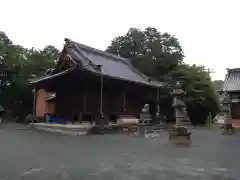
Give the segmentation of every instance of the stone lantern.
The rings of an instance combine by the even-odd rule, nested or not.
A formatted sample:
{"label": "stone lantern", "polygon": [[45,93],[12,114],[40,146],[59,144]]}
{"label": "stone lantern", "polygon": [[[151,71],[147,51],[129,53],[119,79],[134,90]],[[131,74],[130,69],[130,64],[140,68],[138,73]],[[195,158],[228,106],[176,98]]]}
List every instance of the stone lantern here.
{"label": "stone lantern", "polygon": [[150,107],[149,104],[145,104],[143,108],[142,109],[140,116],[140,120],[141,124],[150,124],[151,122],[151,116],[149,112]]}
{"label": "stone lantern", "polygon": [[234,127],[232,125],[231,109],[231,98],[229,94],[227,93],[225,93],[223,97],[222,106],[222,111],[224,115],[224,130],[223,134],[234,134],[235,132]]}
{"label": "stone lantern", "polygon": [[172,93],[173,97],[173,102],[172,107],[173,105],[176,121],[176,126],[180,126],[188,124],[190,124],[189,118],[188,118],[187,114],[186,105],[184,101],[185,92],[181,89],[181,86],[179,82],[176,83],[176,88],[174,89]]}
{"label": "stone lantern", "polygon": [[185,94],[185,92],[183,91],[179,82],[177,82],[176,85],[176,87],[171,94],[173,95],[173,102],[172,107],[173,105],[175,115],[176,123],[172,128],[172,129],[169,133],[169,139],[172,140],[176,141],[177,144],[184,143],[189,143],[191,139],[191,133],[188,132],[186,127],[183,126],[190,123],[189,118],[188,118],[186,110],[186,104],[185,104],[183,99]]}

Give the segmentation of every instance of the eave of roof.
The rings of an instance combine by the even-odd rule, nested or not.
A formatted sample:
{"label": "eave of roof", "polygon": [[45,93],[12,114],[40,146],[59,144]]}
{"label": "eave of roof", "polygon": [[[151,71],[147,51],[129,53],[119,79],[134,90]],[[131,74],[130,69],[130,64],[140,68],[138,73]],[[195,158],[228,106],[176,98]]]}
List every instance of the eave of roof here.
{"label": "eave of roof", "polygon": [[30,84],[35,84],[39,82],[52,79],[69,73],[75,68],[70,68],[68,69],[63,71],[55,74],[50,75],[37,78],[33,79],[31,79],[27,82]]}

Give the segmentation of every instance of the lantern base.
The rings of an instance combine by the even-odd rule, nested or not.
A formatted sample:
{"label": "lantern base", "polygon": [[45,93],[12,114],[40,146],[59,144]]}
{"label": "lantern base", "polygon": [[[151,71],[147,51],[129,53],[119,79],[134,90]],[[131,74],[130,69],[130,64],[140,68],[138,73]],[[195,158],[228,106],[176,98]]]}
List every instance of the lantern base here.
{"label": "lantern base", "polygon": [[173,126],[170,132],[169,133],[169,140],[173,142],[177,145],[190,145],[191,143],[191,132],[188,132],[186,127],[180,126],[175,126],[177,125]]}
{"label": "lantern base", "polygon": [[224,124],[224,128],[223,126],[224,130],[222,133],[224,135],[232,135],[236,133],[235,130],[235,128],[231,125],[233,124]]}

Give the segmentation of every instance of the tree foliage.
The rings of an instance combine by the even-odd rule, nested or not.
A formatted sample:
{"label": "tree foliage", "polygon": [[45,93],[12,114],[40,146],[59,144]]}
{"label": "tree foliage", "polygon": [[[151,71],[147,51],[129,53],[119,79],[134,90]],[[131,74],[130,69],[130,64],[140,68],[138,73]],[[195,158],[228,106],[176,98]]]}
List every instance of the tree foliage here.
{"label": "tree foliage", "polygon": [[204,123],[210,112],[213,116],[218,112],[219,108],[218,98],[217,97],[209,74],[205,67],[193,65],[188,65],[183,62],[184,54],[183,50],[177,38],[167,33],[161,33],[154,28],[149,27],[142,31],[142,30],[135,28],[131,28],[125,35],[114,38],[106,51],[126,58],[130,58],[135,66],[137,68],[142,72],[147,75],[165,83],[166,86],[161,90],[162,94],[160,105],[162,111],[169,119],[173,119],[173,111],[171,107],[172,103],[172,97],[170,96],[170,92],[174,87],[175,81],[180,81],[184,89],[187,93],[186,101],[188,108],[188,113],[193,123]]}
{"label": "tree foliage", "polygon": [[[154,28],[149,27],[143,30],[132,28],[124,35],[115,38],[107,49],[108,52],[131,59],[135,67],[147,75],[165,83],[165,87],[161,89],[161,99],[160,104],[162,113],[168,117],[168,119],[173,119],[172,98],[170,94],[176,83],[176,81],[180,81],[184,89],[187,93],[186,101],[188,108],[188,112],[191,119],[194,123],[201,123],[205,121],[208,114],[211,112],[214,117],[219,108],[218,101],[214,87],[208,72],[206,71],[205,67],[193,65],[188,65],[183,62],[184,54],[183,50],[177,38],[167,33],[162,33]],[[41,50],[29,49],[13,43],[4,32],[0,32],[0,64],[6,66],[10,71],[9,75],[1,83],[6,85],[0,87],[0,104],[18,114],[26,114],[32,110],[32,105],[33,97],[31,89],[27,86],[27,80],[31,78],[42,76],[51,71],[59,58],[60,52],[55,47],[50,45]]]}
{"label": "tree foliage", "polygon": [[6,66],[9,70],[9,75],[5,81],[7,82],[8,86],[0,87],[0,104],[17,114],[25,114],[31,111],[32,107],[33,97],[32,90],[28,87],[27,80],[31,78],[42,76],[53,68],[55,63],[59,56],[59,50],[52,46],[46,46],[43,50],[29,49],[22,47],[23,46],[13,44],[13,43],[4,32],[0,32],[0,64]]}
{"label": "tree foliage", "polygon": [[186,95],[186,102],[188,109],[189,116],[193,123],[204,123],[207,118],[210,112],[214,117],[219,110],[219,100],[216,92],[214,87],[209,73],[204,66],[201,66],[181,64],[179,67],[180,75],[179,77],[183,87],[187,94]]}
{"label": "tree foliage", "polygon": [[160,33],[154,28],[149,27],[142,31],[140,29],[134,28],[129,29],[126,35],[117,37],[113,40],[111,44],[106,51],[124,57],[129,58],[133,60],[133,64],[142,72],[147,75],[161,79],[165,77],[169,72],[169,70],[173,70],[182,62],[184,55],[182,48],[176,38],[167,33]]}

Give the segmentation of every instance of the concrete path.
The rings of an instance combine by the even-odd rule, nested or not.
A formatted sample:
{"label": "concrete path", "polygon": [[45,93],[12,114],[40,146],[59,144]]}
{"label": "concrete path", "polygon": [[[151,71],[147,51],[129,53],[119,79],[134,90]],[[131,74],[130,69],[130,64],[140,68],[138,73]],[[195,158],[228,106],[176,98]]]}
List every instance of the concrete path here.
{"label": "concrete path", "polygon": [[0,152],[0,179],[14,179],[27,179],[32,180],[55,179],[59,180],[64,179],[99,180],[159,180],[164,179],[175,180],[180,179],[189,180],[198,179],[235,180],[240,179],[240,160],[239,156],[240,148],[240,134],[233,136],[224,136],[220,135],[220,131],[214,130],[202,129],[192,130],[193,134],[193,144],[191,148],[177,147],[168,142],[167,132],[161,132],[159,137],[149,138],[131,137],[127,135],[101,135],[74,137],[75,136],[66,136],[50,133],[35,131],[30,129],[17,128],[18,126],[7,127],[0,129],[0,141],[1,145]]}

